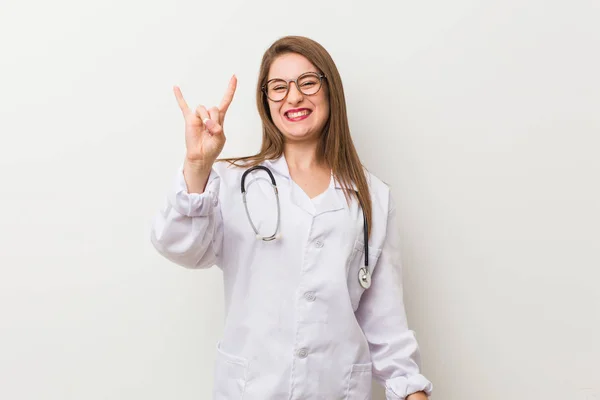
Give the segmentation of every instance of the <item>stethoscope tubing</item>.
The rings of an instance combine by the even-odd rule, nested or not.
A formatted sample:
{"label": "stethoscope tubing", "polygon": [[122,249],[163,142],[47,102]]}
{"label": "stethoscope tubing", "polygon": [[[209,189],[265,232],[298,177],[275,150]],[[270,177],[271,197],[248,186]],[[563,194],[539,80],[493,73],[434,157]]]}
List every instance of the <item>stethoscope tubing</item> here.
{"label": "stethoscope tubing", "polygon": [[[277,185],[274,175],[267,166],[257,165],[248,169],[242,174],[241,183],[241,192],[246,214],[249,222],[258,239],[265,241],[272,241],[278,238],[281,218],[281,211]],[[270,181],[275,194],[277,206],[277,222],[274,233],[269,236],[261,236],[253,222],[248,207],[246,197],[247,192],[245,183],[247,175],[256,170],[263,170],[269,175]],[[364,267],[359,270],[359,282],[363,288],[368,289],[371,284],[371,275],[369,269],[369,250],[368,243],[369,229],[366,215],[361,207],[363,214],[363,232],[364,254]]]}

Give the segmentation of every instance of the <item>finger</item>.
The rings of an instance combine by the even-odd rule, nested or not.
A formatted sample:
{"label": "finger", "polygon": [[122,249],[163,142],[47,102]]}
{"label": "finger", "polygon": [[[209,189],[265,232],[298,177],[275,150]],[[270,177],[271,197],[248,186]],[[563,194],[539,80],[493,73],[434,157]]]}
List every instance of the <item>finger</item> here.
{"label": "finger", "polygon": [[219,116],[219,111],[217,107],[211,107],[208,111],[210,118],[204,121],[205,124],[210,133],[214,135],[219,134],[223,132],[222,127],[220,123]]}
{"label": "finger", "polygon": [[218,108],[216,107],[212,107],[208,110],[209,116],[209,118],[213,121],[220,123],[221,123],[220,116],[220,112]]}
{"label": "finger", "polygon": [[237,78],[234,74],[230,80],[229,85],[223,98],[219,106],[220,114],[221,118],[224,118],[227,111],[233,99],[236,90],[237,84]]}
{"label": "finger", "polygon": [[218,135],[223,133],[223,131],[222,127],[218,122],[214,121],[211,119],[207,119],[205,123],[205,125],[208,131],[211,135]]}
{"label": "finger", "polygon": [[179,106],[181,110],[184,114],[189,112],[189,108],[186,102],[183,97],[182,93],[179,87],[174,85],[173,90]]}
{"label": "finger", "polygon": [[196,109],[195,112],[196,116],[198,116],[202,122],[204,125],[209,118],[209,115],[207,110],[203,105],[199,105]]}

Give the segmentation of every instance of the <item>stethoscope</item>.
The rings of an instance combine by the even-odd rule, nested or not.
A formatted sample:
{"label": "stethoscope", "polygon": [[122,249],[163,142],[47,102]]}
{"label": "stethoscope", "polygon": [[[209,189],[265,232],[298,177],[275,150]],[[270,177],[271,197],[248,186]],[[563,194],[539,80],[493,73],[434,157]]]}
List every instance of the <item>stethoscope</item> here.
{"label": "stethoscope", "polygon": [[[271,241],[282,238],[279,232],[280,226],[280,203],[276,181],[270,169],[261,165],[257,165],[246,170],[243,174],[241,180],[241,191],[246,214],[249,222],[258,240],[267,241]],[[245,181],[246,177],[249,173],[258,169],[263,170],[269,175],[271,185],[275,194],[277,206],[277,222],[273,234],[269,236],[263,236],[259,233],[250,216],[246,199],[246,191]],[[363,211],[363,219],[364,223],[363,228],[364,244],[364,267],[359,270],[358,277],[359,283],[364,289],[368,289],[371,285],[371,274],[368,263],[368,225],[366,217]],[[265,178],[257,178],[250,182],[249,186],[257,180],[268,180]]]}

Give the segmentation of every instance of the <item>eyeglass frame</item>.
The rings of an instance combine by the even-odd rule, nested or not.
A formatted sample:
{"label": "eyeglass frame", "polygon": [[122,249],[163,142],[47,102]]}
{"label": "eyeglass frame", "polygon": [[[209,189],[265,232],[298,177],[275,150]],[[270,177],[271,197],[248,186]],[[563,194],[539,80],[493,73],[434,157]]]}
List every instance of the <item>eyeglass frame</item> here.
{"label": "eyeglass frame", "polygon": [[[306,96],[311,96],[317,94],[321,90],[324,77],[326,80],[327,78],[326,74],[310,71],[308,71],[298,76],[296,79],[288,80],[287,81],[281,78],[274,78],[269,80],[261,87],[262,91],[268,99],[274,102],[279,102],[285,100],[289,92],[292,82],[294,82],[299,92]],[[309,94],[304,93],[298,84],[298,80],[307,75],[316,75],[319,79],[319,89],[315,93]],[[286,82],[287,86],[286,92],[282,99],[278,100],[272,100],[268,95],[268,84],[273,81],[277,81],[277,80],[281,81]]]}

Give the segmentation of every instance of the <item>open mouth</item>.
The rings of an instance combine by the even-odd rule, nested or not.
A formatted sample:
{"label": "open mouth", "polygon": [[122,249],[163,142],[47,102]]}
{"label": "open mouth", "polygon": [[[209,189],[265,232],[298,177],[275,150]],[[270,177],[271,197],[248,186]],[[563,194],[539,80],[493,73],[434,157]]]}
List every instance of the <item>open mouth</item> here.
{"label": "open mouth", "polygon": [[308,109],[301,109],[299,110],[290,110],[284,113],[285,118],[289,121],[295,122],[298,121],[305,119],[312,113],[312,111]]}

